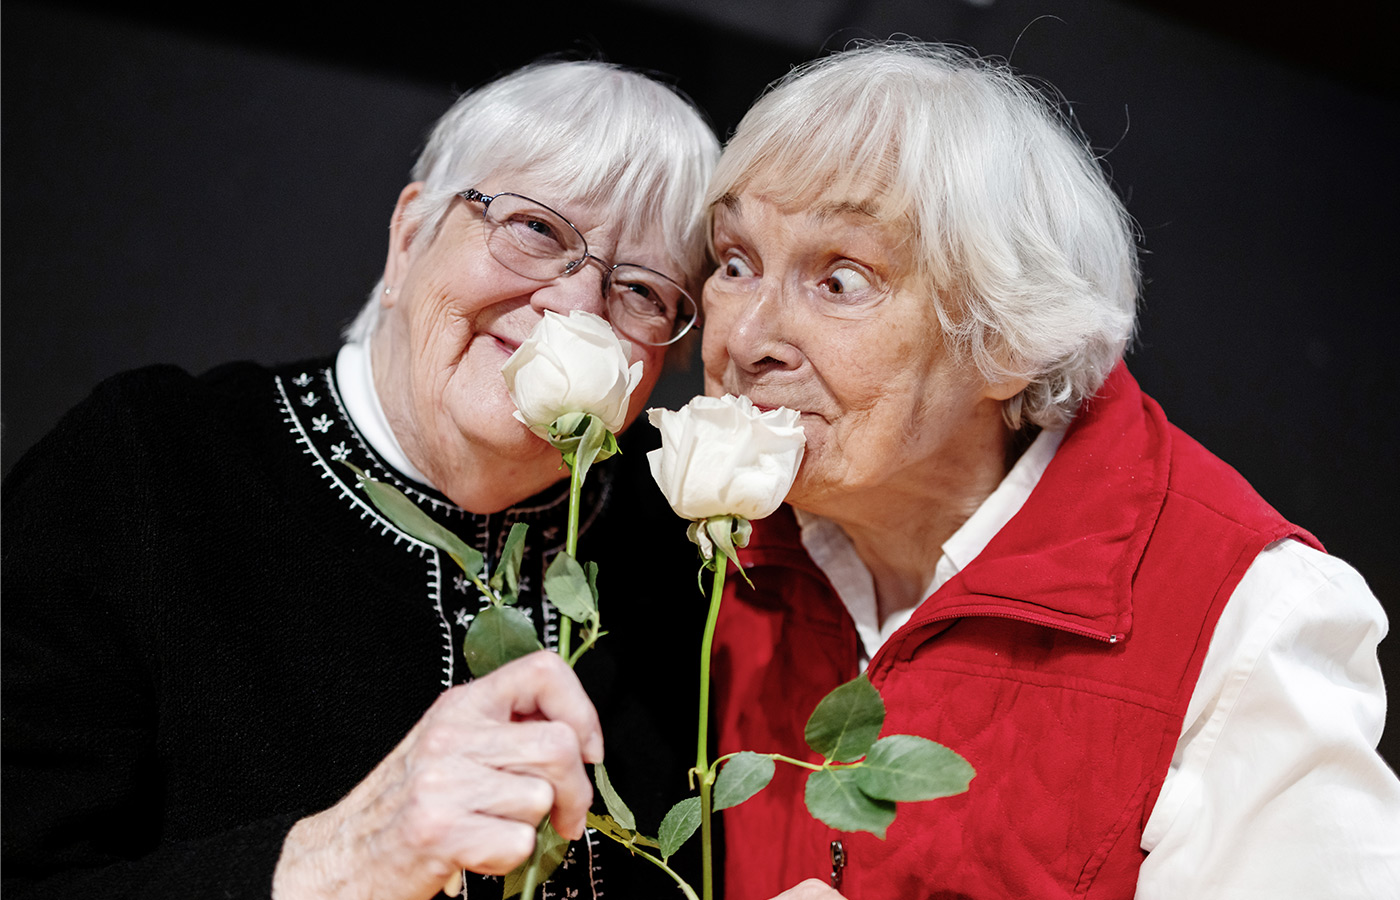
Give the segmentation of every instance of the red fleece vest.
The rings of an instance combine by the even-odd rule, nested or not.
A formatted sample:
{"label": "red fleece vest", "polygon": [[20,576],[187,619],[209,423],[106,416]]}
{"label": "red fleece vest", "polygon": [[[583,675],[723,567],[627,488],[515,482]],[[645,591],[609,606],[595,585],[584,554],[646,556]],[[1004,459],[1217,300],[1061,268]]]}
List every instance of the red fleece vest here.
{"label": "red fleece vest", "polygon": [[[941,742],[965,756],[978,772],[968,792],[957,797],[903,805],[884,839],[832,830],[810,818],[801,799],[805,771],[781,764],[772,785],[747,803],[725,812],[726,896],[731,900],[763,900],[807,877],[830,878],[832,841],[841,841],[845,856],[842,891],[850,899],[1132,897],[1142,859],[1141,834],[1165,776],[1213,629],[1225,602],[1256,555],[1272,541],[1291,536],[1319,547],[1314,538],[1279,517],[1236,472],[1173,426],[1122,366],[1076,419],[1030,499],[970,565],[926,600],[871,661],[868,671],[889,709],[883,733],[913,733]],[[802,548],[790,509],[756,524],[752,543],[740,554],[755,588],[730,577],[716,636],[715,664],[720,750],[776,752],[820,762],[802,741],[806,719],[824,693],[858,674],[858,634],[833,589]]]}

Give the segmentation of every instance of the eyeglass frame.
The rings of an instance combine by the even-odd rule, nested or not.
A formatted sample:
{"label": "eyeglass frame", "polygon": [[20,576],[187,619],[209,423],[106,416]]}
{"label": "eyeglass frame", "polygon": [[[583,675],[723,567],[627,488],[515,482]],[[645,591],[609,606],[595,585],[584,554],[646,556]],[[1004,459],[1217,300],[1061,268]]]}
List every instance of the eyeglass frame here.
{"label": "eyeglass frame", "polygon": [[[609,314],[609,323],[629,339],[648,346],[665,347],[677,342],[695,328],[700,319],[700,306],[687,290],[673,278],[649,266],[633,263],[611,263],[589,252],[587,239],[571,220],[546,204],[524,195],[510,191],[501,191],[489,196],[474,187],[458,192],[455,196],[471,203],[481,203],[482,214],[489,228],[500,226],[489,214],[489,206],[497,197],[508,196],[525,201],[557,217],[578,237],[583,252],[577,259],[565,260],[564,271],[548,278],[541,278],[518,271],[499,258],[491,248],[490,231],[486,232],[484,239],[488,252],[501,265],[524,278],[543,283],[569,277],[582,269],[588,260],[596,261],[605,273],[600,288],[605,310],[608,308],[613,274],[618,268],[625,267],[645,270],[673,284],[690,308],[689,319],[683,328],[662,343],[655,343],[637,338],[615,323]],[[676,310],[676,320],[680,320],[681,308]]]}

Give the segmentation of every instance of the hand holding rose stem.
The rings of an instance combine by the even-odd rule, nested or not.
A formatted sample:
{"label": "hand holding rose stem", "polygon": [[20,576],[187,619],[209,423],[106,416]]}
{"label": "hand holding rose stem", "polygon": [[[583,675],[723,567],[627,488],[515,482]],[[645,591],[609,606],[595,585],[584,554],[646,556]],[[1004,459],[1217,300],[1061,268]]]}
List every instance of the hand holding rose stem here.
{"label": "hand holding rose stem", "polygon": [[[629,363],[629,353],[605,320],[577,309],[567,318],[550,310],[501,369],[507,389],[517,407],[516,418],[559,450],[571,473],[565,551],[554,558],[545,575],[544,593],[561,613],[558,652],[571,666],[602,635],[594,585],[596,566],[581,567],[576,558],[582,484],[591,465],[618,452],[615,434],[624,424],[632,392],[642,378],[642,363]],[[433,521],[396,488],[374,480],[356,468],[360,483],[376,506],[406,533],[446,552],[460,566],[489,604],[472,621],[463,649],[472,674],[477,678],[513,659],[540,648],[532,623],[515,608],[525,526],[514,525],[488,584],[480,577],[486,563],[482,554]],[[564,857],[568,842],[556,835],[547,818],[538,825],[535,853],[506,880],[506,896],[520,891],[527,900]],[[571,621],[584,622],[584,641],[576,650],[571,647]],[[443,887],[450,896],[461,892],[460,872]]]}

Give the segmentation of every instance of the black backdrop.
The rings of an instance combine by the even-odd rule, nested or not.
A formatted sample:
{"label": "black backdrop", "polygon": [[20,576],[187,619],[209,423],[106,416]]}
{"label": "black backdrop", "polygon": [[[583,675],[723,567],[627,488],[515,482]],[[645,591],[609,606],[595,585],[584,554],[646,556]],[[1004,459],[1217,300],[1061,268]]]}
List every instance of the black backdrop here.
{"label": "black backdrop", "polygon": [[[3,469],[11,464],[101,377],[136,365],[167,360],[197,371],[233,357],[277,361],[330,352],[382,267],[389,212],[428,127],[459,91],[549,51],[595,56],[672,73],[725,136],[765,82],[828,45],[900,32],[969,44],[1059,86],[1106,160],[1142,231],[1146,281],[1140,344],[1130,358],[1135,374],[1175,421],[1244,473],[1273,504],[1359,568],[1393,616],[1400,607],[1400,560],[1390,513],[1400,495],[1396,415],[1389,405],[1397,387],[1395,288],[1397,103],[1393,75],[1381,72],[1378,27],[1341,36],[1324,21],[1289,19],[1302,41],[1268,41],[1264,29],[1194,19],[1191,4],[1122,5],[1103,0],[947,0],[864,3],[847,0],[637,0],[587,5],[413,5],[408,13],[294,15],[294,4],[166,11],[129,3],[121,14],[7,1],[3,8]],[[674,406],[695,391],[699,375],[693,366],[669,376],[657,400]],[[1400,640],[1381,645],[1390,681],[1400,675]],[[1393,766],[1400,762],[1400,737],[1392,727],[1381,744]]]}

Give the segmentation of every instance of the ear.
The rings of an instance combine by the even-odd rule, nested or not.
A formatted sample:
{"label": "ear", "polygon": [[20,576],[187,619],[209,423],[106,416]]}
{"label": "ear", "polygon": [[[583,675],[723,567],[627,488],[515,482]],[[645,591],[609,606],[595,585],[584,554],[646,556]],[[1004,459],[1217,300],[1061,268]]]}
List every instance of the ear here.
{"label": "ear", "polygon": [[987,382],[983,397],[999,402],[1004,402],[1020,393],[1029,383],[1029,379],[1019,378],[996,382]]}
{"label": "ear", "polygon": [[381,308],[391,308],[397,300],[400,286],[408,271],[410,251],[420,223],[410,221],[405,217],[409,205],[420,196],[424,182],[414,182],[405,186],[401,191],[391,219],[389,245],[384,274],[384,282],[389,291],[381,296]]}

